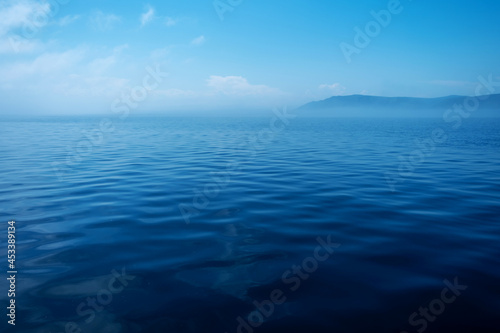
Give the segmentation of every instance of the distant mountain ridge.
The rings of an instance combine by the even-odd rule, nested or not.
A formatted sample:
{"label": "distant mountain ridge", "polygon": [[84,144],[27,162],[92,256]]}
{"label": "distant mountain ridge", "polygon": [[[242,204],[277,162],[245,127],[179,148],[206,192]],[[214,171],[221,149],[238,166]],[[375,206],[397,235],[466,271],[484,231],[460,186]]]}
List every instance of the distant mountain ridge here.
{"label": "distant mountain ridge", "polygon": [[466,102],[470,103],[470,107],[474,107],[475,100],[479,101],[477,109],[471,113],[480,117],[500,117],[500,94],[483,95],[477,98],[473,97],[455,95],[433,98],[395,97],[387,97],[363,95],[334,96],[323,100],[309,103],[302,106],[297,109],[303,116],[320,116],[347,117],[352,116],[375,117],[441,117],[448,109],[452,108],[456,105],[464,106]]}

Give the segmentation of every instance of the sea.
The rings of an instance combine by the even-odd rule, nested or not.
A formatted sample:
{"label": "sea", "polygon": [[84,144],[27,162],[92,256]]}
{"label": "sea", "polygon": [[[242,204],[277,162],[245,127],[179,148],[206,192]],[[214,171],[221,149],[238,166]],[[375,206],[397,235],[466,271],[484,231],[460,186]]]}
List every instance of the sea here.
{"label": "sea", "polygon": [[[463,118],[459,123],[449,123],[440,118],[314,118],[278,111],[262,117],[163,117],[159,116],[3,117],[0,121],[0,252],[2,259],[0,288],[1,332],[51,333],[188,332],[252,333],[283,332],[399,332],[500,332],[500,119]],[[8,245],[15,245],[15,259],[8,259]],[[14,299],[14,325],[9,307]]]}

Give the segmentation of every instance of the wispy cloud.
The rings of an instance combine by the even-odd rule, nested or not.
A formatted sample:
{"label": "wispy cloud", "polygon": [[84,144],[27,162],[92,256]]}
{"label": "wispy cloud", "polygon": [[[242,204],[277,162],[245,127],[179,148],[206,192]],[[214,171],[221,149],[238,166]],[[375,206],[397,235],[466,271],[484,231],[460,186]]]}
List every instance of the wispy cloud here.
{"label": "wispy cloud", "polygon": [[146,8],[146,12],[142,13],[140,17],[141,27],[142,25],[142,27],[146,25],[154,19],[155,11],[155,10],[152,6],[148,5]]}
{"label": "wispy cloud", "polygon": [[207,85],[212,88],[217,92],[222,93],[228,95],[236,95],[240,96],[251,95],[268,95],[279,94],[280,92],[278,89],[272,88],[265,85],[256,85],[250,84],[246,78],[239,76],[211,76],[207,81]]}
{"label": "wispy cloud", "polygon": [[191,43],[193,45],[202,45],[205,41],[206,40],[204,36],[202,35],[192,40]]}
{"label": "wispy cloud", "polygon": [[10,93],[21,92],[28,96],[36,96],[42,93],[49,96],[79,96],[85,99],[91,96],[111,96],[116,93],[127,84],[128,80],[119,77],[120,71],[115,69],[120,59],[121,54],[128,45],[122,45],[114,48],[111,53],[103,54],[96,58],[87,47],[79,47],[62,52],[44,53],[30,60],[23,60],[0,66],[0,86],[9,86]]}
{"label": "wispy cloud", "polygon": [[8,64],[8,66],[2,67],[0,71],[2,80],[11,81],[15,82],[21,80],[20,82],[32,81],[38,79],[48,79],[48,74],[52,75],[63,74],[66,70],[71,69],[83,59],[84,50],[80,48],[73,49],[63,52],[43,53],[32,60],[20,61]]}
{"label": "wispy cloud", "polygon": [[30,53],[44,49],[44,44],[37,40],[30,40],[14,35],[9,35],[7,36],[0,36],[0,54],[15,53]]}
{"label": "wispy cloud", "polygon": [[84,71],[88,74],[96,76],[101,76],[106,74],[118,61],[118,59],[122,52],[128,48],[128,44],[124,44],[114,48],[112,54],[101,58],[97,58],[91,61],[88,66],[88,71]]}
{"label": "wispy cloud", "polygon": [[90,18],[90,23],[93,28],[97,30],[103,31],[107,31],[113,29],[114,25],[121,21],[121,18],[113,14],[106,14],[101,11],[96,11]]}
{"label": "wispy cloud", "polygon": [[81,17],[78,15],[68,15],[63,17],[58,21],[58,25],[62,27],[66,26],[78,20]]}
{"label": "wispy cloud", "polygon": [[173,26],[177,24],[179,20],[169,17],[166,17],[165,20],[165,24],[168,28],[169,27]]}
{"label": "wispy cloud", "polygon": [[[35,14],[50,12],[50,5],[45,2],[37,2],[28,0],[26,1],[5,1],[0,4],[0,37],[5,35],[14,29],[20,28],[25,24],[32,21],[35,17]],[[41,21],[36,21],[39,29],[48,22]]]}
{"label": "wispy cloud", "polygon": [[156,49],[152,51],[151,50],[150,57],[151,59],[156,62],[165,60],[165,59],[170,52],[170,47],[163,47],[165,48]]}
{"label": "wispy cloud", "polygon": [[[38,30],[48,24],[48,20],[47,13],[50,12],[50,5],[45,2],[37,2],[28,0],[24,1],[18,1],[8,0],[0,3],[0,54],[5,53],[10,53],[19,52],[24,53],[31,52],[40,48],[41,43],[33,39],[24,38],[23,28],[28,25],[33,26]],[[40,16],[40,12],[42,17],[46,18],[44,21],[39,19],[35,21],[35,17]]]}

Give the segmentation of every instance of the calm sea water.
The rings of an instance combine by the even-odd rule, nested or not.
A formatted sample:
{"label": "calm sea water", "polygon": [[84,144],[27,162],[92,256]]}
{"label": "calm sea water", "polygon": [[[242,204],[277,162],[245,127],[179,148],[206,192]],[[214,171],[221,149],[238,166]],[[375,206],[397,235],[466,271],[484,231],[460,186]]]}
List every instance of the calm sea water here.
{"label": "calm sea water", "polygon": [[[0,124],[0,235],[0,253],[7,254],[7,220],[16,220],[16,261],[18,272],[16,284],[16,328],[10,327],[4,313],[0,330],[24,332],[284,332],[500,332],[500,121],[466,118],[457,130],[442,120],[354,119],[308,119],[299,117],[271,124],[272,115],[268,118],[208,118],[204,119],[160,118],[110,119],[115,131],[100,131],[100,118],[76,118],[4,119]],[[3,277],[0,283],[0,301],[6,314],[8,284]]]}

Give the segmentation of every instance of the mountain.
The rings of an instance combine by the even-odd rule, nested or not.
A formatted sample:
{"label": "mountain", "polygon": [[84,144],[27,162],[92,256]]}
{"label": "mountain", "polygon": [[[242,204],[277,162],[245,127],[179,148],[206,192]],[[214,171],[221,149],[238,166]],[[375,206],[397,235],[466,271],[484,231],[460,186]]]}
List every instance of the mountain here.
{"label": "mountain", "polygon": [[[344,117],[442,117],[446,113],[448,109],[452,109],[456,105],[462,106],[468,102],[471,107],[475,107],[474,103],[478,102],[477,109],[470,113],[477,117],[500,117],[500,94],[494,94],[475,97],[471,97],[454,95],[445,97],[433,98],[393,97],[386,97],[362,95],[334,96],[324,100],[309,103],[298,108],[297,110],[301,115],[314,117],[321,116]],[[467,112],[464,106],[464,113]]]}

